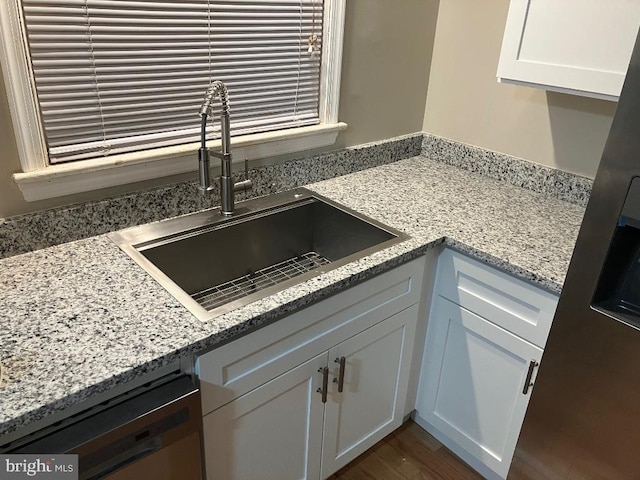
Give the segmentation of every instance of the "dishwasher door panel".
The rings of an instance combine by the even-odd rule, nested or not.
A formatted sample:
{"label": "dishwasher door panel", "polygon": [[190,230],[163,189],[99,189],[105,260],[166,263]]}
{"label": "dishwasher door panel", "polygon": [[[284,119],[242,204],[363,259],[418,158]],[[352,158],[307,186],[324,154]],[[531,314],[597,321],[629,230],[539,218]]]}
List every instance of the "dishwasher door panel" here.
{"label": "dishwasher door panel", "polygon": [[103,478],[107,480],[128,480],[149,478],[155,480],[202,480],[202,469],[200,453],[201,443],[200,433],[195,432],[159,451],[146,456],[122,468]]}

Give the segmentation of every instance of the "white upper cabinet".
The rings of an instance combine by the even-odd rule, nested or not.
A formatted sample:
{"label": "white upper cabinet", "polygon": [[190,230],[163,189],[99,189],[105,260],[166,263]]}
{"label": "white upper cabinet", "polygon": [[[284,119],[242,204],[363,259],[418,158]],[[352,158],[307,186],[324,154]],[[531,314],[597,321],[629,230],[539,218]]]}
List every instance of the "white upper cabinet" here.
{"label": "white upper cabinet", "polygon": [[511,0],[505,30],[497,75],[499,82],[520,84],[555,91],[616,101],[621,90],[640,23],[640,0]]}

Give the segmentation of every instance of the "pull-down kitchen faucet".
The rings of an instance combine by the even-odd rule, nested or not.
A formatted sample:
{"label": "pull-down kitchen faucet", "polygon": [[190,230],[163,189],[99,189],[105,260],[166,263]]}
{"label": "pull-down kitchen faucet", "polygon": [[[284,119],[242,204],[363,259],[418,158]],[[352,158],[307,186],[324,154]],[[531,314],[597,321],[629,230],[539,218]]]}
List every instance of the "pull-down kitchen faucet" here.
{"label": "pull-down kitchen faucet", "polygon": [[[213,188],[210,184],[209,159],[210,154],[221,159],[221,174],[219,178],[221,202],[221,213],[227,216],[232,215],[234,210],[234,199],[236,191],[244,191],[252,188],[252,182],[248,177],[248,164],[245,159],[245,180],[234,183],[232,175],[232,163],[230,149],[230,126],[228,91],[223,82],[216,80],[209,86],[200,110],[201,122],[201,146],[198,153],[199,165],[199,187],[204,195],[209,194]],[[221,152],[209,151],[206,146],[206,126],[207,118],[212,109],[211,104],[215,95],[220,97],[222,108],[220,119],[221,125]]]}

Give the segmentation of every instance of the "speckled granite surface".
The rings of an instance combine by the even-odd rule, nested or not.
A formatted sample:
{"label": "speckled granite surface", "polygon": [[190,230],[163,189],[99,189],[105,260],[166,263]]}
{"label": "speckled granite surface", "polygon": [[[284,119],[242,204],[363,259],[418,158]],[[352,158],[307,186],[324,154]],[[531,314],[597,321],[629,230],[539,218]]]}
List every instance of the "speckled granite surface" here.
{"label": "speckled granite surface", "polygon": [[[201,196],[195,183],[185,182],[103,200],[49,210],[0,220],[0,258],[6,257],[101,234],[136,225],[143,224],[212,207],[219,204],[218,182],[213,182],[214,190],[208,199]],[[254,183],[254,188],[246,194],[239,194],[238,200],[271,194],[368,168],[419,155],[423,134],[412,134],[386,140],[293,160],[285,163],[261,167],[250,171],[250,177]],[[240,168],[236,166],[236,177],[240,179]],[[198,165],[194,156],[194,168]]]}
{"label": "speckled granite surface", "polygon": [[535,164],[513,156],[488,150],[429,134],[425,134],[423,140],[422,155],[441,162],[458,167],[537,192],[542,193],[579,205],[586,207],[593,183],[591,179],[541,165]]}
{"label": "speckled granite surface", "polygon": [[488,178],[482,175],[464,171],[423,157],[418,157],[393,164],[384,166],[314,185],[312,189],[349,207],[409,234],[416,240],[426,243],[443,237],[447,245],[469,254],[554,292],[560,292],[584,212],[583,207]]}
{"label": "speckled granite surface", "polygon": [[443,242],[549,289],[559,292],[584,212],[584,208],[421,157],[416,157],[310,185],[310,189],[411,235],[412,239],[207,322],[199,322],[103,235],[0,260],[0,288],[3,296],[0,312],[0,359],[7,368],[5,383],[0,387],[0,437],[37,421],[93,395],[105,391],[182,356],[216,344],[419,255]]}

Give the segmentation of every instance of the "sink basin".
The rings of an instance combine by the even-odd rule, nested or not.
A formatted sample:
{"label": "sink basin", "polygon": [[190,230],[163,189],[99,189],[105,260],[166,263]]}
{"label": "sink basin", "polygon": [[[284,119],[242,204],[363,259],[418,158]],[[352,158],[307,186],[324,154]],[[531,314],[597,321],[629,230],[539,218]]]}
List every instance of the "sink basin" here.
{"label": "sink basin", "polygon": [[216,209],[140,226],[109,234],[111,239],[195,315],[204,320],[262,298],[408,238],[405,234],[376,222],[305,189],[291,191],[239,203],[233,217],[224,217]]}

